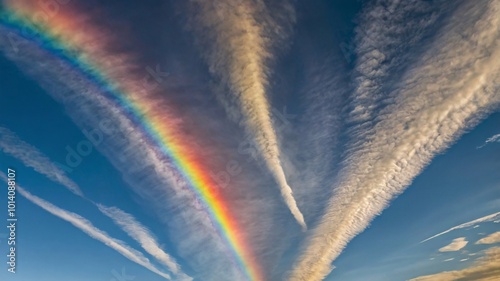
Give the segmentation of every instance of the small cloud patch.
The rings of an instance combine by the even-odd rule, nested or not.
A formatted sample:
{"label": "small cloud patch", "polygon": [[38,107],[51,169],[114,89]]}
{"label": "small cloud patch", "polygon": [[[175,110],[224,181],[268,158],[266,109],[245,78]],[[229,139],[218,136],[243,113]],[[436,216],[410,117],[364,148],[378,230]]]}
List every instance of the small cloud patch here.
{"label": "small cloud patch", "polygon": [[468,241],[464,238],[466,237],[461,237],[453,240],[450,244],[443,247],[439,249],[439,252],[451,252],[458,251],[465,247],[468,243]]}
{"label": "small cloud patch", "polygon": [[489,235],[477,241],[476,244],[491,244],[500,243],[500,231]]}

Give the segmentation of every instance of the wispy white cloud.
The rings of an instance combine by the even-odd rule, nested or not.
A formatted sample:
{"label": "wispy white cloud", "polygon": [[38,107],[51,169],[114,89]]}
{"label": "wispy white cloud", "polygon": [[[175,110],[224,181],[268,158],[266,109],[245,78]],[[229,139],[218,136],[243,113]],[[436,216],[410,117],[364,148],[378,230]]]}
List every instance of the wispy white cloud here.
{"label": "wispy white cloud", "polygon": [[356,33],[352,51],[356,54],[355,69],[353,77],[355,83],[354,94],[349,104],[349,113],[346,121],[351,125],[349,130],[354,132],[354,137],[349,145],[354,147],[365,142],[367,135],[363,134],[376,123],[376,119],[381,108],[393,98],[389,84],[384,82],[389,78],[399,76],[402,63],[408,64],[411,59],[408,54],[413,53],[408,51],[420,44],[422,39],[433,25],[438,17],[441,1],[435,1],[432,5],[428,1],[416,0],[409,1],[391,0],[376,0],[368,3],[357,21]]}
{"label": "wispy white cloud", "polygon": [[191,280],[193,279],[183,273],[179,265],[174,258],[169,255],[161,248],[156,239],[146,227],[139,222],[131,215],[115,207],[107,207],[98,203],[97,205],[100,211],[104,214],[109,217],[131,237],[138,242],[145,251],[154,257],[165,266],[181,280]]}
{"label": "wispy white cloud", "polygon": [[449,252],[458,251],[465,247],[468,243],[468,242],[465,237],[462,237],[454,239],[450,244],[449,244],[439,249],[439,252]]}
{"label": "wispy white cloud", "polygon": [[455,260],[455,258],[450,258],[443,260],[443,262],[447,262]]}
{"label": "wispy white cloud", "polygon": [[469,267],[461,270],[440,272],[436,274],[418,277],[410,280],[411,281],[443,281],[466,280],[470,280],[493,281],[498,280],[498,276],[500,276],[500,247],[495,247],[489,249],[484,252],[485,256],[477,260]]}
{"label": "wispy white cloud", "polygon": [[497,134],[487,139],[484,144],[478,147],[478,149],[479,149],[491,143],[498,142],[500,142],[500,134]]}
{"label": "wispy white cloud", "polygon": [[[170,275],[162,271],[156,267],[140,252],[130,247],[122,241],[111,237],[105,232],[99,229],[86,219],[75,213],[64,210],[36,196],[27,191],[19,185],[16,185],[16,191],[28,200],[55,216],[56,216],[68,222],[88,235],[116,251],[126,258],[161,276],[167,280],[171,280]],[[6,176],[0,171],[0,177],[6,182]]]}
{"label": "wispy white cloud", "polygon": [[479,223],[488,222],[494,221],[500,218],[500,212],[497,212],[477,219],[472,221],[467,222],[453,227],[447,230],[437,234],[424,240],[419,243],[421,243],[425,242],[440,236],[448,233],[452,231],[469,227],[473,226]]}
{"label": "wispy white cloud", "polygon": [[289,278],[290,281],[312,281],[321,280],[331,272],[331,265],[352,238],[364,230],[375,216],[381,213],[393,198],[402,192],[430,161],[438,153],[442,152],[467,129],[476,124],[500,102],[500,97],[497,93],[497,86],[499,82],[500,58],[499,38],[500,20],[497,15],[500,11],[500,1],[482,1],[482,5],[466,3],[457,10],[415,65],[405,74],[392,104],[381,111],[378,117],[379,120],[372,130],[368,130],[369,140],[348,156],[336,186],[335,193],[322,220],[311,235]]}
{"label": "wispy white cloud", "polygon": [[0,127],[0,149],[6,153],[20,160],[25,165],[46,176],[53,181],[60,184],[75,194],[83,197],[83,194],[79,186],[69,178],[67,177],[66,173],[55,164],[46,156],[35,147],[19,138],[14,132],[6,128]]}
{"label": "wispy white cloud", "polygon": [[500,232],[495,232],[477,241],[476,244],[491,244],[500,243]]}
{"label": "wispy white cloud", "polygon": [[[233,1],[228,0],[213,2],[201,0],[194,0],[190,2],[193,6],[191,26],[202,39],[202,47],[204,55],[210,66],[210,70],[220,79],[231,92],[229,99],[235,106],[224,100],[223,102],[228,110],[242,113],[242,121],[249,135],[255,140],[256,146],[270,171],[278,184],[282,197],[294,217],[301,226],[306,230],[306,224],[302,214],[298,207],[291,188],[284,173],[277,134],[271,118],[270,104],[267,92],[269,70],[266,65],[267,61],[272,57],[270,39],[275,37],[284,36],[282,32],[278,32],[271,38],[266,32],[280,30],[280,26],[273,22],[273,18],[268,12],[264,3],[260,1],[251,1],[247,0]],[[293,14],[292,6],[286,5],[285,13]],[[293,16],[289,18],[293,20]]]}

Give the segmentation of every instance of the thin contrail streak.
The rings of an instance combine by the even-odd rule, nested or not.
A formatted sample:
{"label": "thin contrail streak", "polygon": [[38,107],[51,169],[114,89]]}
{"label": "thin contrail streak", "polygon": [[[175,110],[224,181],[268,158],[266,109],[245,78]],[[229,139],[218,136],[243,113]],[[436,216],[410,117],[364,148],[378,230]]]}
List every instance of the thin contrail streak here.
{"label": "thin contrail streak", "polygon": [[500,219],[500,211],[496,213],[492,214],[475,220],[458,225],[447,230],[430,237],[420,242],[421,243],[423,243],[440,236],[455,230],[460,229],[461,229],[476,225],[476,224],[490,221],[494,221]]}
{"label": "thin contrail streak", "polygon": [[6,128],[0,127],[0,149],[18,159],[25,165],[46,176],[53,181],[60,184],[78,196],[83,196],[83,193],[78,185],[66,176],[65,172],[56,165],[45,155],[36,148],[18,137],[15,133]]}
{"label": "thin contrail streak", "polygon": [[173,273],[181,279],[184,280],[191,280],[193,279],[181,272],[181,268],[174,258],[169,255],[161,248],[156,239],[145,226],[144,226],[131,215],[115,207],[107,207],[98,203],[97,206],[102,213],[109,217],[131,237],[138,242],[144,250],[164,265]]}
{"label": "thin contrail streak", "polygon": [[[16,191],[28,200],[48,212],[68,222],[91,237],[116,251],[129,260],[136,263],[168,280],[171,280],[170,275],[160,270],[156,267],[140,252],[130,247],[122,241],[111,237],[105,232],[97,228],[88,220],[75,213],[64,210],[36,196],[25,190],[20,185],[16,185]],[[1,177],[5,182],[7,179],[4,173],[0,171],[0,179]]]}

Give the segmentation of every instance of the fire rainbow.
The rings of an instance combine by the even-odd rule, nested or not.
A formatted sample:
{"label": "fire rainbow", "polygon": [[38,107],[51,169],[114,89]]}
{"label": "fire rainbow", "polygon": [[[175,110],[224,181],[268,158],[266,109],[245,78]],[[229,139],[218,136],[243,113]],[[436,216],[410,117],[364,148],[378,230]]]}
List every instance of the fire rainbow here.
{"label": "fire rainbow", "polygon": [[150,142],[154,143],[175,166],[178,172],[189,185],[190,189],[202,203],[218,231],[230,248],[236,262],[241,270],[248,279],[254,281],[265,281],[264,277],[260,267],[249,246],[240,234],[241,229],[237,221],[232,217],[227,203],[217,190],[217,186],[203,166],[188,150],[183,140],[178,138],[166,122],[159,116],[147,113],[151,102],[145,99],[136,98],[132,99],[133,93],[119,81],[115,81],[105,68],[93,54],[80,47],[91,34],[80,34],[77,26],[71,16],[60,11],[42,24],[35,24],[32,20],[38,8],[32,1],[7,1],[7,8],[0,9],[0,25],[19,36],[23,36],[27,33],[37,35],[30,39],[44,50],[64,61],[83,74],[102,89],[106,90],[103,96],[127,112],[127,117],[131,119],[147,136]]}

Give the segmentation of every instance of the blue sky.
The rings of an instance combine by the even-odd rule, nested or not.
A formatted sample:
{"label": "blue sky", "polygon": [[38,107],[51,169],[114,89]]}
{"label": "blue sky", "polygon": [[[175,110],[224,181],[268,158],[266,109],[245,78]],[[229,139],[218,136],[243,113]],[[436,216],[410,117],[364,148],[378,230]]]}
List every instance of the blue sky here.
{"label": "blue sky", "polygon": [[[105,87],[88,78],[89,74],[39,46],[33,39],[10,29],[3,18],[0,27],[0,172],[16,169],[17,186],[17,273],[0,270],[0,280],[28,281],[89,280],[165,280],[220,280],[318,281],[323,280],[449,280],[445,272],[454,271],[467,277],[468,270],[491,266],[484,259],[498,256],[500,216],[448,232],[427,241],[422,241],[451,228],[500,212],[500,141],[499,73],[498,0],[476,3],[464,0],[455,6],[441,0],[404,3],[394,0],[352,1],[222,1],[216,6],[197,1],[189,4],[151,0],[144,3],[83,1],[60,4],[52,15],[32,0],[22,0],[18,6],[11,1],[0,2],[9,13],[46,11],[48,31],[58,33],[61,41],[85,43],[69,51],[95,62],[105,61],[100,70],[121,89],[136,89],[119,93],[152,108],[143,113],[146,119],[160,117],[190,154],[194,154],[210,177],[225,175],[236,165],[239,171],[229,176],[227,185],[217,190],[241,229],[231,229],[245,240],[254,258],[238,263],[232,246],[214,226],[218,224],[202,201],[185,188],[188,181],[141,124],[134,123],[126,109],[109,104]],[[105,119],[120,133],[107,135],[72,168],[67,155],[89,139],[85,132],[97,130]],[[141,80],[153,67],[168,73],[152,88],[141,89]],[[243,272],[256,264],[261,268],[263,278],[248,279]],[[5,227],[0,233],[0,257],[8,253]],[[0,205],[7,209],[7,188],[0,193]],[[242,144],[251,144],[252,156],[242,150]],[[12,37],[17,41],[20,52],[12,49]],[[134,145],[134,151],[127,151],[123,141]]]}

